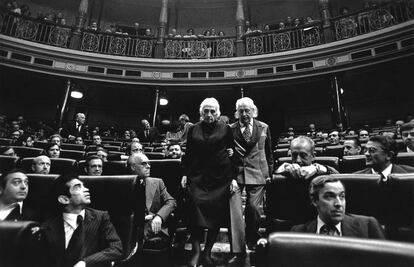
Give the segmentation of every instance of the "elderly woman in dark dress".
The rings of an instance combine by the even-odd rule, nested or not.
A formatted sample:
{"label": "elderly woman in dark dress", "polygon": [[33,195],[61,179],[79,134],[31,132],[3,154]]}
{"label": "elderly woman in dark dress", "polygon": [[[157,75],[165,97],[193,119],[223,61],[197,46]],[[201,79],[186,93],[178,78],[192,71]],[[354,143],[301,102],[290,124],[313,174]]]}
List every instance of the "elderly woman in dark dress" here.
{"label": "elderly woman in dark dress", "polygon": [[214,264],[211,258],[211,251],[217,236],[220,226],[227,223],[229,216],[229,207],[230,187],[232,183],[233,175],[233,169],[230,157],[232,156],[234,148],[234,141],[232,133],[229,126],[219,121],[220,111],[219,103],[213,98],[207,98],[200,104],[200,111],[201,121],[192,126],[189,130],[187,140],[187,148],[184,162],[185,172],[186,176],[183,176],[182,185],[187,187],[188,195],[188,225],[191,233],[192,251],[192,256],[187,266],[197,266],[201,255],[200,242],[202,238],[204,229],[208,229],[208,233],[203,256],[202,258],[204,266],[212,266]]}

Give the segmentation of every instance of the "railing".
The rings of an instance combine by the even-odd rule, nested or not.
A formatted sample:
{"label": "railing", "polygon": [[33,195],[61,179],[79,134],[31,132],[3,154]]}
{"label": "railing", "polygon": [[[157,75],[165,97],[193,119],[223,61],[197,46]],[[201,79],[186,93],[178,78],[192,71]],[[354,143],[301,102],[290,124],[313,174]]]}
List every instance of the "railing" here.
{"label": "railing", "polygon": [[93,52],[103,54],[107,54],[123,56],[138,57],[153,57],[153,54],[155,42],[155,38],[141,37],[132,37],[127,35],[119,34],[115,34],[103,32],[87,31],[83,31],[81,41],[80,51]]}
{"label": "railing", "polygon": [[279,31],[273,31],[266,33],[245,35],[245,55],[255,55],[279,52],[283,51],[296,49],[318,45],[323,43],[321,27],[321,23],[317,23],[309,25],[305,25],[301,27],[288,29]]}
{"label": "railing", "polygon": [[235,38],[215,37],[217,38],[208,37],[198,39],[190,38],[171,38],[166,40],[165,45],[165,58],[184,59],[199,59],[203,58],[207,59],[212,58],[218,58],[233,57],[235,49],[234,48],[234,44]]}
{"label": "railing", "polygon": [[2,24],[1,29],[1,33],[7,35],[23,39],[45,44],[62,47],[68,48],[70,43],[70,39],[72,34],[72,28],[68,26],[58,25],[54,23],[21,16],[17,14],[5,14]]}
{"label": "railing", "polygon": [[332,21],[333,28],[335,35],[335,40],[340,40],[375,31],[397,24],[407,21],[414,18],[413,3],[408,1],[397,1],[381,5],[355,13],[349,14],[335,18]]}

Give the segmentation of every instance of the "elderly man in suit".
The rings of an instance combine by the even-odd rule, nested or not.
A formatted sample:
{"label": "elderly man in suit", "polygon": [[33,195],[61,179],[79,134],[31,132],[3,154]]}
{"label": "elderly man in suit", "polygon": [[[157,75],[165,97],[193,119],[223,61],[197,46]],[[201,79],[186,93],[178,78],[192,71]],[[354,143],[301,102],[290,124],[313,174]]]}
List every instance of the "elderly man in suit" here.
{"label": "elderly man in suit", "polygon": [[294,226],[290,231],[297,232],[302,232],[320,234],[325,235],[354,237],[378,239],[385,239],[385,237],[380,224],[375,218],[364,216],[345,213],[346,209],[345,188],[341,181],[330,176],[319,176],[312,180],[309,189],[309,194],[312,204],[317,210],[318,215],[316,219],[304,224]]}
{"label": "elderly man in suit", "polygon": [[[262,211],[259,206],[263,202],[266,180],[272,175],[273,169],[273,161],[270,130],[268,125],[256,119],[258,111],[256,106],[251,98],[246,97],[237,99],[235,117],[239,120],[230,125],[235,142],[235,162],[237,169],[237,175],[233,183],[233,192],[237,195],[237,200],[245,187],[246,191],[246,204],[245,213],[246,229],[245,227],[247,245],[252,249],[260,236],[259,233],[259,224]],[[239,222],[231,220],[232,231],[232,240],[238,240],[238,242],[232,242],[234,253],[244,253],[244,248],[236,244],[244,240],[240,235],[245,233],[242,231],[234,232],[238,228],[243,227],[243,222]],[[239,211],[239,207],[235,208],[231,208],[231,215],[233,220],[233,213]]]}
{"label": "elderly man in suit", "polygon": [[414,173],[414,167],[392,163],[398,153],[396,144],[395,140],[388,136],[377,135],[370,138],[366,145],[364,154],[366,158],[366,164],[368,167],[355,173],[376,174],[380,174],[385,182],[391,173]]}
{"label": "elderly man in suit", "polygon": [[145,214],[144,237],[144,247],[163,248],[167,246],[170,242],[167,224],[166,224],[168,217],[176,208],[176,200],[169,194],[165,185],[162,179],[149,177],[151,167],[148,158],[142,153],[133,153],[128,159],[127,164],[132,174],[136,174],[140,180],[140,185],[145,187]]}
{"label": "elderly man in suit", "polygon": [[84,113],[77,113],[76,115],[75,122],[73,122],[67,125],[62,131],[62,135],[63,137],[67,137],[69,140],[74,141],[77,136],[80,136],[85,139],[87,136],[87,125],[85,125],[86,118]]}
{"label": "elderly man in suit", "polygon": [[17,169],[13,169],[9,171],[4,173],[0,177],[0,221],[8,221],[31,220],[37,220],[38,218],[35,212],[26,205],[24,205],[24,201],[27,196],[29,188],[29,180],[23,170]]}
{"label": "elderly man in suit", "polygon": [[142,129],[138,132],[138,136],[137,136],[140,142],[147,142],[152,143],[159,140],[159,132],[157,128],[155,127],[151,127],[149,122],[145,119],[142,119],[141,122]]}
{"label": "elderly man in suit", "polygon": [[92,209],[87,207],[91,202],[91,198],[89,190],[76,175],[60,175],[54,182],[52,196],[59,206],[56,216],[50,218],[44,222],[46,242],[49,247],[50,254],[44,266],[64,267],[71,266],[79,267],[92,266],[111,266],[112,261],[120,260],[122,256],[122,243],[110,219],[109,212]]}

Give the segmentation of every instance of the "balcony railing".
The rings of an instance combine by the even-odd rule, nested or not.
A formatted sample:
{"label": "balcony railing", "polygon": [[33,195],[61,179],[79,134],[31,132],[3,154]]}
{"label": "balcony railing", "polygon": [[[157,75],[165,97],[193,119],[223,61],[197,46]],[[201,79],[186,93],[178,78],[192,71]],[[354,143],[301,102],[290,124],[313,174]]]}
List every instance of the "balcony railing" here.
{"label": "balcony railing", "polygon": [[305,25],[300,27],[277,31],[272,31],[267,33],[246,35],[245,38],[245,55],[258,55],[262,54],[273,53],[290,50],[308,47],[322,44],[324,42],[322,37],[321,24],[319,23],[309,25]]}
{"label": "balcony railing", "polygon": [[340,40],[375,31],[413,19],[414,17],[413,3],[406,1],[397,1],[388,3],[375,7],[354,13],[335,18],[332,20],[333,30],[335,34],[335,39]]}
{"label": "balcony railing", "polygon": [[[172,59],[202,59],[257,55],[280,52],[309,47],[353,37],[382,29],[414,19],[414,1],[398,0],[358,12],[331,19],[331,28],[323,28],[320,22],[295,28],[289,28],[284,30],[250,34],[243,36],[242,41],[237,43],[235,37],[166,38],[163,42],[157,42],[155,37],[130,36],[121,34],[83,30],[75,32],[75,28],[10,13],[4,15],[0,29],[1,34],[44,44],[89,52],[122,56],[150,58],[154,57]],[[74,33],[79,40],[75,42]],[[158,52],[164,50],[164,55]]]}
{"label": "balcony railing", "polygon": [[233,57],[235,49],[234,48],[234,44],[235,38],[215,37],[206,37],[201,39],[187,38],[171,38],[166,40],[165,45],[165,58],[184,59],[198,59],[203,58],[207,59],[212,58],[218,58]]}

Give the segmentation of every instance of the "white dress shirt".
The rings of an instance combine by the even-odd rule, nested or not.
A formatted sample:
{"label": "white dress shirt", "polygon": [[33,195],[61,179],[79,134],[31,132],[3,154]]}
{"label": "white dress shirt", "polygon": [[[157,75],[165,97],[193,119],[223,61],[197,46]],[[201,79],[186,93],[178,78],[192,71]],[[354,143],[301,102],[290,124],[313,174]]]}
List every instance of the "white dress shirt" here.
{"label": "white dress shirt", "polygon": [[[253,130],[253,120],[252,118],[248,124],[249,129],[252,136]],[[245,124],[241,123],[240,124],[240,129],[242,133],[243,133],[246,127]]]}
{"label": "white dress shirt", "polygon": [[22,212],[23,201],[21,201],[13,203],[6,207],[0,210],[0,221],[1,221],[5,220],[10,213],[15,209],[17,205],[20,206],[20,215]]}
{"label": "white dress shirt", "polygon": [[[317,216],[317,224],[316,233],[319,234],[320,234],[320,229],[327,223],[325,223],[321,220],[319,216]],[[335,236],[342,236],[341,227],[341,222],[339,222],[339,223],[335,225],[335,227],[337,231],[336,233],[335,231]]]}
{"label": "white dress shirt", "polygon": [[[384,177],[385,177],[384,180],[385,181],[387,180],[389,175],[391,174],[392,168],[392,164],[391,164],[387,167],[381,172]],[[376,172],[372,167],[372,173],[375,174],[381,174],[377,172]]]}
{"label": "white dress shirt", "polygon": [[79,214],[71,213],[63,213],[64,228],[65,236],[65,249],[67,249],[69,242],[74,232],[78,226],[77,223],[77,219],[78,215],[81,215],[84,221],[85,217],[85,210],[82,210]]}

